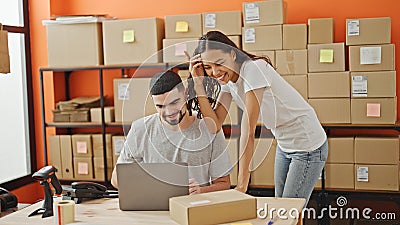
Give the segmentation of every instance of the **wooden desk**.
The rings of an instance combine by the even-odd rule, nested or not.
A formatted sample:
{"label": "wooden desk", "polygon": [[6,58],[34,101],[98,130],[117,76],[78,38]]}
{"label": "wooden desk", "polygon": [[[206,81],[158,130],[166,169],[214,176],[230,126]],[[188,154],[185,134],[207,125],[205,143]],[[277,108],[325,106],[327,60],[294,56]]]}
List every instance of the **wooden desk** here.
{"label": "wooden desk", "polygon": [[[118,199],[95,199],[97,200],[86,201],[80,204],[75,205],[75,223],[80,222],[84,225],[147,225],[151,224],[172,225],[177,225],[179,224],[169,218],[169,211],[120,211],[118,203]],[[4,217],[0,218],[0,225],[20,225],[24,224],[28,225],[55,225],[54,217],[50,217],[42,219],[41,216],[27,217],[34,210],[42,206],[43,202],[39,202]],[[295,208],[301,212],[301,210],[305,202],[305,199],[288,199],[266,198],[258,198],[258,205],[263,208],[267,202],[269,210],[272,208],[284,208],[288,210]],[[228,224],[243,223],[250,223],[253,225],[264,225],[270,220],[260,219],[252,219],[254,220],[240,221]],[[298,220],[292,219],[275,221],[273,225],[285,225],[296,224]]]}

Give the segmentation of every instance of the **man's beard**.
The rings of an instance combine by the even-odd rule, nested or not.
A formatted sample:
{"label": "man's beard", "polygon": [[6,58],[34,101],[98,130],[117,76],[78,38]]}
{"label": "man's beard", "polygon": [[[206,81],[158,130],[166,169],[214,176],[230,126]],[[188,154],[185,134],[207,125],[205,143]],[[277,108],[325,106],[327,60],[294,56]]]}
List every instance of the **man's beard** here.
{"label": "man's beard", "polygon": [[164,115],[162,116],[164,121],[173,126],[176,125],[177,125],[181,122],[183,118],[186,114],[186,109],[185,112],[181,112],[183,111],[181,109],[179,112],[179,118],[177,119],[173,119],[175,120],[170,121],[166,118],[168,117]]}

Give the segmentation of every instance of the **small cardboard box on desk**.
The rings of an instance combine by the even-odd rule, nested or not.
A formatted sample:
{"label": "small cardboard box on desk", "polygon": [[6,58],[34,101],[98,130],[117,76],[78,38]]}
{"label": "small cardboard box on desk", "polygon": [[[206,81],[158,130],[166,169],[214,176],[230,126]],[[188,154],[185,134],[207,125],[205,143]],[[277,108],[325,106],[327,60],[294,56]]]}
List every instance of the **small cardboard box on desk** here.
{"label": "small cardboard box on desk", "polygon": [[172,219],[183,225],[194,225],[217,224],[256,218],[256,198],[253,197],[235,190],[227,190],[223,191],[220,191],[184,196],[170,198],[169,202],[170,216]]}

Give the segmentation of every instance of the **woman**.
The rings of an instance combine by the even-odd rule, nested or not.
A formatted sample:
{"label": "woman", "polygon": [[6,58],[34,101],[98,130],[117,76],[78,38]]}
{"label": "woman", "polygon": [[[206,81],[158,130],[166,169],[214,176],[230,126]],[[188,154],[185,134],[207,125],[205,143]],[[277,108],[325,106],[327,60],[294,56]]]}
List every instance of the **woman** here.
{"label": "woman", "polygon": [[[197,96],[196,103],[202,114],[209,122],[209,129],[213,132],[220,130],[231,103],[232,98],[243,111],[241,124],[239,169],[237,190],[246,192],[250,176],[249,166],[254,150],[254,135],[258,119],[260,115],[264,124],[272,133],[277,141],[274,179],[276,197],[289,197],[304,198],[308,201],[314,186],[320,176],[328,155],[327,137],[313,109],[294,88],[290,85],[276,72],[268,58],[256,56],[240,50],[227,36],[218,31],[210,31],[201,38],[194,55],[190,60],[190,72],[194,79],[193,88]],[[222,86],[217,105],[212,107],[207,96],[208,91],[204,87],[204,74],[216,79]]]}

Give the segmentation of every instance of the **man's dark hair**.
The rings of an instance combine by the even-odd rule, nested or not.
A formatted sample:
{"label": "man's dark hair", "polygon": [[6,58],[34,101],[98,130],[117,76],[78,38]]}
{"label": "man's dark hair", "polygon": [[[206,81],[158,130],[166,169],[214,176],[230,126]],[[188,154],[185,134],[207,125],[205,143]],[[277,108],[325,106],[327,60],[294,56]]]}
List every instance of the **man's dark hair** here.
{"label": "man's dark hair", "polygon": [[160,72],[153,76],[150,82],[150,87],[149,87],[151,96],[152,95],[160,95],[170,91],[176,87],[177,87],[179,91],[183,91],[184,89],[181,77],[176,73],[171,70],[166,70],[168,71]]}

